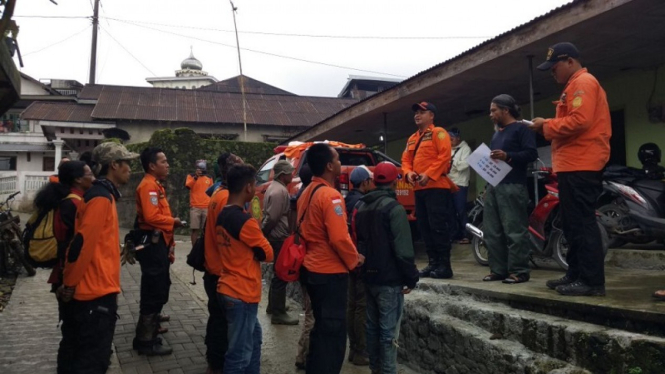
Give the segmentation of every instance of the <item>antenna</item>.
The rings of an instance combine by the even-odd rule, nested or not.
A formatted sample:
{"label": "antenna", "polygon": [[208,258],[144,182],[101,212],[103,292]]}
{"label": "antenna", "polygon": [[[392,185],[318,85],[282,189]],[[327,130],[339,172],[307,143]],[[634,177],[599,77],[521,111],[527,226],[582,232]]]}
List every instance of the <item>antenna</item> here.
{"label": "antenna", "polygon": [[233,1],[229,0],[232,10],[236,38],[238,58],[239,63],[240,79],[240,84],[242,101],[243,111],[244,140],[246,143],[247,139],[247,122],[245,92],[244,81],[244,77],[242,69],[241,57],[236,19],[236,13],[238,8],[234,6]]}

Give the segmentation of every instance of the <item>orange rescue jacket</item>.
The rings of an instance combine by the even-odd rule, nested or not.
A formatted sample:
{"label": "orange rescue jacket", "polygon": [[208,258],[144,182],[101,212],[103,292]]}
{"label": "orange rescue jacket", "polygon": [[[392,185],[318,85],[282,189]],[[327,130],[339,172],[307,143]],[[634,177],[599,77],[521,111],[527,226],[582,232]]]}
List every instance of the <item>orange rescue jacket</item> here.
{"label": "orange rescue jacket", "polygon": [[[451,146],[450,137],[445,129],[430,124],[424,132],[417,131],[408,138],[407,145],[402,156],[402,168],[404,175],[412,171],[420,175],[427,175],[429,179],[428,183],[424,186],[420,186],[419,183],[415,183],[414,190],[419,190],[435,188],[450,189],[457,189],[453,182],[449,179],[447,175],[450,169],[451,161]],[[420,145],[416,152],[416,147],[420,140]]]}
{"label": "orange rescue jacket", "polygon": [[210,197],[206,194],[206,190],[214,183],[211,177],[207,175],[202,175],[198,177],[194,174],[189,174],[186,179],[185,185],[190,191],[190,207],[200,208],[204,209],[207,208],[210,202]]}
{"label": "orange rescue jacket", "polygon": [[217,242],[221,258],[222,271],[218,283],[217,292],[233,298],[239,299],[246,303],[259,303],[261,299],[262,283],[262,276],[260,262],[273,262],[273,251],[270,244],[263,234],[257,220],[238,206],[232,205],[223,208],[217,219]]}
{"label": "orange rescue jacket", "polygon": [[[300,227],[300,233],[306,242],[307,250],[304,261],[304,266],[308,271],[327,274],[346,273],[356,267],[359,259],[358,253],[349,234],[347,223],[347,218],[344,200],[341,194],[326,181],[319,177],[313,177],[311,183],[302,193],[297,203],[298,219],[299,221],[304,211],[308,207],[303,222]],[[320,183],[325,186],[318,189],[308,205],[312,192]]]}
{"label": "orange rescue jacket", "polygon": [[222,270],[221,259],[221,255],[219,251],[217,243],[216,226],[218,216],[227,203],[229,194],[228,190],[220,187],[213,192],[210,203],[208,207],[204,237],[204,247],[205,259],[204,266],[209,273],[219,276]]}
{"label": "orange rescue jacket", "polygon": [[594,76],[589,73],[584,67],[571,76],[559,101],[554,102],[556,106],[556,118],[545,120],[543,131],[545,138],[551,142],[553,168],[555,172],[582,171],[597,171],[602,170],[609,159],[610,153],[611,122],[609,108],[605,92]]}
{"label": "orange rescue jacket", "polygon": [[64,285],[70,287],[76,287],[74,299],[81,301],[93,300],[106,295],[120,293],[120,254],[119,229],[116,205],[116,200],[120,195],[108,180],[97,181],[85,194],[84,201],[78,209],[75,224],[75,235],[67,251],[64,272]]}
{"label": "orange rescue jacket", "polygon": [[173,246],[173,237],[174,221],[166,195],[164,186],[151,174],[146,174],[136,189],[136,206],[138,218],[139,228],[143,230],[161,230],[167,246]]}

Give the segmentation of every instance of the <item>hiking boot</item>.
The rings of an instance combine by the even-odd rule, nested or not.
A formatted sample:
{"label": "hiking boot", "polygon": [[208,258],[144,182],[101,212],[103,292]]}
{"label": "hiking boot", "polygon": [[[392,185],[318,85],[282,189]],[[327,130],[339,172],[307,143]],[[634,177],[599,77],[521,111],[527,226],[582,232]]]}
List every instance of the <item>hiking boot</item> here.
{"label": "hiking boot", "polygon": [[440,279],[449,279],[453,277],[453,272],[451,268],[441,265],[436,267],[432,272],[431,270],[430,276],[431,278]]}
{"label": "hiking boot", "polygon": [[159,343],[155,340],[156,341],[148,343],[142,342],[138,342],[138,348],[137,350],[139,355],[156,356],[160,356],[169,355],[173,352],[172,348],[163,345]]}
{"label": "hiking boot", "polygon": [[291,316],[287,313],[273,313],[271,319],[271,324],[276,325],[295,325],[299,324],[299,320],[297,317],[293,317]]}
{"label": "hiking boot", "polygon": [[367,356],[363,354],[359,353],[356,352],[354,356],[352,361],[353,365],[358,366],[368,366],[369,364],[369,360]]}
{"label": "hiking boot", "polygon": [[133,341],[133,348],[138,351],[139,355],[155,356],[168,355],[172,353],[172,348],[163,346],[161,338],[157,338],[158,324],[156,314],[151,314],[149,315],[141,315],[137,324],[136,331],[136,335]]}
{"label": "hiking boot", "polygon": [[424,268],[421,270],[419,270],[419,274],[420,278],[430,277],[431,276],[431,272],[438,266],[438,262],[436,260],[430,259],[428,265]]}
{"label": "hiking boot", "polygon": [[559,294],[567,296],[605,296],[605,289],[604,285],[596,286],[591,286],[579,280],[572,283],[558,286],[556,290]]}
{"label": "hiking boot", "polygon": [[170,330],[166,327],[162,327],[162,326],[158,324],[157,329],[157,334],[164,334],[168,332]]}
{"label": "hiking boot", "polygon": [[567,275],[562,276],[564,277],[554,280],[549,280],[546,282],[546,286],[551,289],[554,290],[559,286],[570,284],[576,281],[572,278]]}

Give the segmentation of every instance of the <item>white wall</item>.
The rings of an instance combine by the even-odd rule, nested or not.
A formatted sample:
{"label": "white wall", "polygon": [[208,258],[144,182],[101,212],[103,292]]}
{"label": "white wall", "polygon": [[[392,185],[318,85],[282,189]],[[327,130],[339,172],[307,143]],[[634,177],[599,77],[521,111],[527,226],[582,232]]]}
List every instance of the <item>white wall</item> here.
{"label": "white wall", "polygon": [[[185,87],[185,89],[190,89],[197,88],[209,85],[215,82],[213,80],[191,79],[182,79],[183,80],[161,81],[154,81],[148,82],[157,88],[180,88]],[[175,79],[179,79],[181,78],[173,78]]]}

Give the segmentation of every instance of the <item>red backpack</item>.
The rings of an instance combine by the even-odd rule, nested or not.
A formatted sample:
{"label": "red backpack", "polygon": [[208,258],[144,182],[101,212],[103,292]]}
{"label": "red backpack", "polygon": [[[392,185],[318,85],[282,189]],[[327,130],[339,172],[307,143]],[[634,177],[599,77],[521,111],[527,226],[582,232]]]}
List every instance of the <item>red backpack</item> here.
{"label": "red backpack", "polygon": [[314,188],[310,197],[307,205],[298,223],[294,233],[287,237],[282,246],[274,265],[275,274],[280,279],[286,282],[293,282],[299,280],[300,276],[300,270],[305,258],[306,250],[306,244],[304,238],[299,234],[300,227],[305,217],[308,208],[311,203],[312,198],[317,190],[325,185],[321,184]]}

